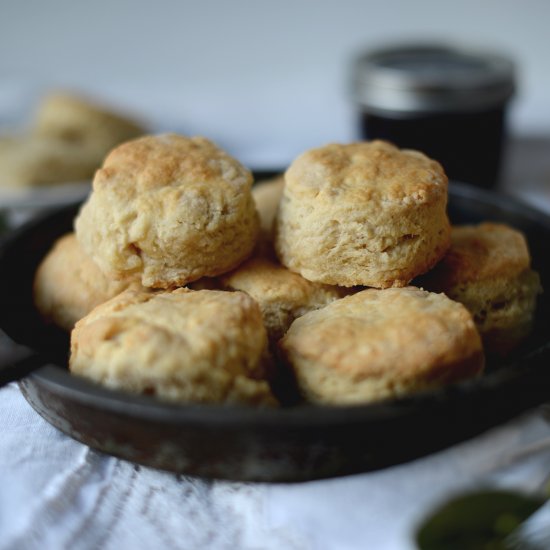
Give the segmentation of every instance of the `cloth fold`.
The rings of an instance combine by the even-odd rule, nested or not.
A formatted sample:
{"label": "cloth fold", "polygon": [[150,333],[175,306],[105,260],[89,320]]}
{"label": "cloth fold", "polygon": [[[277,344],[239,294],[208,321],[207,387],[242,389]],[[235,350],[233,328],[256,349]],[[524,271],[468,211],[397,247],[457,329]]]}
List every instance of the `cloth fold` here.
{"label": "cloth fold", "polygon": [[538,409],[469,441],[415,461],[378,471],[339,478],[291,484],[244,483],[206,480],[158,471],[101,454],[67,437],[44,421],[26,402],[15,383],[0,390],[0,417],[2,435],[0,442],[0,549],[100,549],[141,548],[247,550],[320,550],[372,548],[395,550],[413,550],[415,527],[435,506],[456,494],[485,486],[514,488],[530,492],[539,491],[550,473],[550,426]]}

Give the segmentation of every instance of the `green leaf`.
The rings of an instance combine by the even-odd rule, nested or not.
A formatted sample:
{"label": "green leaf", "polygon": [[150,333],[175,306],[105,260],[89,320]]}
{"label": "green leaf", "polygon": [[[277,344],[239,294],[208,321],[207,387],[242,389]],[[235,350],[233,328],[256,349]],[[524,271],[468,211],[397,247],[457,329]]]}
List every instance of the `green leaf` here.
{"label": "green leaf", "polygon": [[441,507],[421,525],[417,533],[417,542],[420,550],[497,550],[506,549],[505,539],[526,519],[545,503],[545,498],[528,496],[508,491],[489,490],[468,494],[453,499]]}

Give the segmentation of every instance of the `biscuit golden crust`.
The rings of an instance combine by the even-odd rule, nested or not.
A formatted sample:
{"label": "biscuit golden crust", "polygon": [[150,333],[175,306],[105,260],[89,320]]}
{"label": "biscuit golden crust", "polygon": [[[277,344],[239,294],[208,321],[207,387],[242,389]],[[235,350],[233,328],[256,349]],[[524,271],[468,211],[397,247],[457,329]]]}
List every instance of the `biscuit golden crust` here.
{"label": "biscuit golden crust", "polygon": [[462,305],[452,301],[442,294],[429,293],[414,287],[380,290],[368,289],[330,304],[323,309],[305,314],[294,322],[279,344],[283,358],[294,370],[299,388],[308,401],[329,404],[350,404],[380,400],[452,382],[479,374],[483,370],[484,361],[480,338],[470,314]]}
{"label": "biscuit golden crust", "polygon": [[150,136],[123,144],[110,153],[94,179],[92,193],[82,209],[75,223],[77,237],[86,251],[106,273],[119,277],[131,273],[140,273],[144,287],[167,288],[181,286],[204,276],[214,276],[232,269],[249,256],[256,243],[259,222],[250,190],[252,181],[251,173],[237,161],[204,138],[188,138],[172,134]]}
{"label": "biscuit golden crust", "polygon": [[266,336],[257,304],[246,294],[238,292],[176,290],[171,292],[156,292],[130,289],[95,309],[77,324],[71,335],[71,349],[70,368],[72,372],[115,389],[154,395],[167,401],[273,404],[274,400],[265,379],[265,363]]}
{"label": "biscuit golden crust", "polygon": [[385,201],[410,203],[415,202],[425,204],[447,194],[447,179],[440,165],[419,152],[411,150],[401,150],[389,143],[379,140],[346,144],[332,144],[305,152],[290,166],[285,175],[286,182],[293,191],[307,195],[320,194],[361,203],[375,201]]}
{"label": "biscuit golden crust", "polygon": [[433,285],[439,284],[442,291],[450,286],[466,282],[472,282],[497,278],[501,276],[514,277],[530,267],[530,256],[526,240],[522,233],[504,224],[486,222],[478,225],[453,226],[451,233],[451,246],[444,258],[435,271]]}
{"label": "biscuit golden crust", "polygon": [[322,307],[350,293],[348,289],[311,282],[268,259],[263,257],[256,257],[246,261],[234,271],[220,277],[221,285],[227,289],[244,291],[252,297],[259,304],[270,342],[276,342],[281,338],[295,319],[308,312]]}
{"label": "biscuit golden crust", "polygon": [[71,331],[76,322],[89,313],[93,308],[115,296],[130,286],[138,284],[134,279],[130,279],[117,281],[108,279],[88,256],[83,252],[73,232],[58,239],[50,251],[42,261],[35,275],[33,291],[36,307],[44,317],[67,331]]}
{"label": "biscuit golden crust", "polygon": [[541,290],[539,275],[531,269],[530,256],[526,240],[522,233],[504,224],[484,223],[474,226],[455,226],[452,230],[452,244],[444,259],[429,273],[416,282],[430,291],[443,292],[453,299],[465,305],[472,314],[483,339],[486,350],[492,353],[506,354],[519,344],[530,332],[536,306],[536,298]]}
{"label": "biscuit golden crust", "polygon": [[290,269],[313,281],[346,286],[362,285],[380,288],[405,286],[414,277],[428,270],[440,260],[450,245],[450,225],[446,214],[447,192],[447,179],[440,165],[418,152],[399,149],[385,142],[374,141],[344,145],[333,144],[306,152],[294,161],[285,174],[285,186],[276,221],[275,245],[281,262]]}

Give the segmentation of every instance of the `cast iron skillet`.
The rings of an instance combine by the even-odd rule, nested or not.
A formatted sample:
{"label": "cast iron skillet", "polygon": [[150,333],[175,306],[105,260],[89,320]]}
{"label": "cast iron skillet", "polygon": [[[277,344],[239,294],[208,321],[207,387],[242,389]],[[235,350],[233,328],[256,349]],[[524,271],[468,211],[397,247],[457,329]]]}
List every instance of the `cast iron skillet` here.
{"label": "cast iron skillet", "polygon": [[[486,374],[479,379],[385,403],[340,408],[299,405],[278,410],[255,409],[210,405],[173,405],[160,402],[151,397],[130,395],[108,390],[71,375],[66,370],[68,347],[68,336],[44,324],[33,307],[31,288],[35,269],[56,238],[70,230],[78,204],[47,214],[16,231],[0,246],[0,327],[14,344],[3,359],[4,368],[12,364],[12,372],[3,378],[16,378],[41,366],[19,383],[27,401],[48,421],[74,438],[96,449],[137,463],[181,473],[214,478],[265,481],[297,481],[348,474],[381,468],[422,456],[473,436],[550,398],[550,304],[546,293],[540,298],[534,333],[511,358],[489,364]],[[470,223],[489,220],[506,222],[524,231],[529,241],[535,269],[539,271],[544,286],[550,289],[550,218],[512,199],[454,183],[451,187],[449,212],[453,223]]]}

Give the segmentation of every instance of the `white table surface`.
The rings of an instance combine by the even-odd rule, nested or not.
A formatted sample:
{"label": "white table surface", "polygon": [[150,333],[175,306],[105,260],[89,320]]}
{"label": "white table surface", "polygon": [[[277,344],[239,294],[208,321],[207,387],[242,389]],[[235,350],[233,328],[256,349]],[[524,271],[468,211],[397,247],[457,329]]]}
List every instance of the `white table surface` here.
{"label": "white table surface", "polygon": [[455,494],[482,487],[513,488],[531,492],[540,490],[550,473],[550,427],[539,412],[532,412],[470,441],[410,463],[375,472],[313,482],[289,484],[244,483],[204,480],[157,471],[98,453],[65,436],[38,416],[25,401],[16,385],[12,384],[0,391],[1,440],[0,445],[0,549],[101,549],[140,548],[254,550],[414,549],[414,531],[417,524],[434,506]]}

